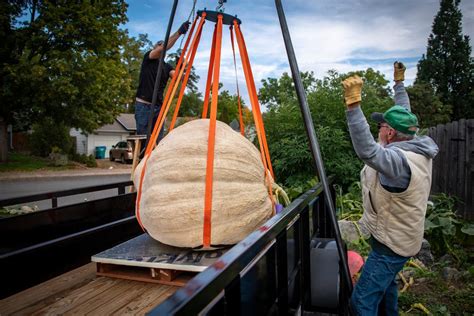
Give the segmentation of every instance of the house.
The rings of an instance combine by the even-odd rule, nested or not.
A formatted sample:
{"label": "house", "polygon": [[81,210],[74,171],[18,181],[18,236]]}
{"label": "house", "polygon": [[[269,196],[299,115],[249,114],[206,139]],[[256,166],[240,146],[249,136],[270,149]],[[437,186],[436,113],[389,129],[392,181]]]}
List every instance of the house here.
{"label": "house", "polygon": [[95,155],[95,148],[98,146],[106,146],[105,158],[109,158],[109,151],[113,145],[117,144],[119,141],[126,140],[128,136],[135,134],[136,130],[136,124],[134,114],[122,113],[116,118],[112,124],[104,125],[96,130],[91,134],[84,134],[81,130],[73,129],[70,130],[70,135],[75,139],[76,151],[78,154]]}

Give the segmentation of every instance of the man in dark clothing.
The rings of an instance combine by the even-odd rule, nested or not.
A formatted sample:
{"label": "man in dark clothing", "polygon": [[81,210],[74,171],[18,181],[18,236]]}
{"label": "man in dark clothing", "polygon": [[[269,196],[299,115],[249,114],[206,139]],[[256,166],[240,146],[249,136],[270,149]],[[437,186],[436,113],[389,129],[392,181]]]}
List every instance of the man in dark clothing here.
{"label": "man in dark clothing", "polygon": [[[136,129],[137,135],[146,135],[148,130],[148,123],[152,105],[153,92],[161,54],[164,50],[164,41],[158,41],[152,50],[145,53],[142,63],[139,80],[139,84],[136,95],[135,111]],[[152,129],[155,124],[159,114],[163,101],[163,93],[169,78],[174,76],[175,71],[171,65],[167,63],[164,63],[163,70],[158,87],[157,101],[153,110],[154,112]],[[171,48],[175,44],[179,37],[187,32],[190,22],[184,22],[177,31],[169,37],[167,49]],[[158,139],[158,141],[163,138],[164,130],[162,127]]]}

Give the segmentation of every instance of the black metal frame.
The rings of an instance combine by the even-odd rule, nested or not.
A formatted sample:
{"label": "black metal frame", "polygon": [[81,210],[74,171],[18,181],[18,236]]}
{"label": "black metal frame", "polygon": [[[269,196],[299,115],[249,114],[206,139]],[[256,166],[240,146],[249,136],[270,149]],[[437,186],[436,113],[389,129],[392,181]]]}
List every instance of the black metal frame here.
{"label": "black metal frame", "polygon": [[[186,286],[160,305],[154,308],[150,314],[166,315],[171,314],[180,314],[184,315],[201,313],[218,314],[241,314],[245,304],[245,297],[241,285],[244,281],[243,270],[252,271],[257,263],[252,263],[255,258],[276,259],[276,264],[267,265],[265,277],[257,278],[259,282],[253,285],[262,288],[262,284],[272,283],[277,289],[275,294],[271,286],[258,293],[273,294],[266,300],[253,305],[254,309],[260,309],[255,314],[270,313],[286,314],[291,311],[300,311],[312,310],[309,303],[311,278],[309,266],[310,241],[314,236],[335,238],[342,274],[340,313],[349,314],[347,307],[352,289],[352,281],[350,277],[345,247],[338,227],[332,191],[327,179],[319,145],[294,52],[281,0],[275,0],[276,7],[298,99],[310,145],[313,161],[318,171],[321,184],[292,203],[285,212],[271,219],[257,231],[253,233],[226,253],[220,260],[190,281]],[[295,246],[293,254],[296,264],[293,270],[288,270],[288,246],[292,239]],[[288,238],[287,231],[293,227],[297,238]],[[311,205],[316,205],[319,211],[313,213]],[[290,295],[289,284],[293,284]],[[312,226],[308,224],[312,218]]]}
{"label": "black metal frame", "polygon": [[[298,310],[309,311],[313,309],[310,302],[310,263],[309,252],[311,239],[315,236],[334,236],[334,231],[327,221],[329,209],[323,194],[323,184],[319,184],[292,202],[282,213],[273,217],[261,227],[228,251],[218,261],[195,277],[169,298],[150,311],[150,315],[194,315],[199,313],[221,315],[248,314],[250,310],[254,314],[287,314]],[[343,305],[336,313],[347,313]],[[348,300],[347,296],[342,293],[342,301]]]}
{"label": "black metal frame", "polygon": [[0,219],[0,269],[2,284],[0,288],[0,299],[10,295],[89,262],[92,255],[139,235],[142,231],[136,221],[134,214],[134,205],[136,193],[125,193],[125,187],[132,185],[131,181],[117,183],[28,196],[0,201],[0,205],[22,204],[40,200],[51,199],[53,207],[59,197],[98,191],[108,189],[117,188],[117,196],[70,205],[58,207],[32,213],[4,218]]}

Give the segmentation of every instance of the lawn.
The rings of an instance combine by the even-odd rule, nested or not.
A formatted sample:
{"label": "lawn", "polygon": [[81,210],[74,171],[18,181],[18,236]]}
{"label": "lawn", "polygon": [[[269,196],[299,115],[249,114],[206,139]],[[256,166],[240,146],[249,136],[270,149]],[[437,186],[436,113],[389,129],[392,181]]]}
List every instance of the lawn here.
{"label": "lawn", "polygon": [[19,171],[25,171],[48,170],[61,170],[70,169],[72,166],[53,166],[50,160],[45,158],[38,157],[20,153],[12,152],[8,154],[8,159],[6,163],[0,163],[0,172]]}

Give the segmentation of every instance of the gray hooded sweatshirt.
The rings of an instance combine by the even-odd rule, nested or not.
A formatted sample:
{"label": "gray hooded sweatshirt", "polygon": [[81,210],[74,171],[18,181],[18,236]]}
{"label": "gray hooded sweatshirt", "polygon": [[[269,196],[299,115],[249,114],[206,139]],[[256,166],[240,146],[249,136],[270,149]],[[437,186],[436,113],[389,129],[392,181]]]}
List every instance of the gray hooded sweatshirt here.
{"label": "gray hooded sweatshirt", "polygon": [[[435,142],[429,136],[417,136],[411,140],[391,143],[384,147],[377,143],[371,133],[366,119],[360,107],[346,110],[346,113],[349,130],[354,148],[359,158],[366,164],[379,172],[381,185],[389,191],[398,192],[405,190],[408,186],[410,182],[411,174],[410,168],[406,159],[399,149],[416,153],[432,159],[435,157],[439,149]],[[395,104],[403,106],[409,110],[411,110],[409,99],[402,81],[394,86],[395,94]]]}

